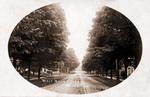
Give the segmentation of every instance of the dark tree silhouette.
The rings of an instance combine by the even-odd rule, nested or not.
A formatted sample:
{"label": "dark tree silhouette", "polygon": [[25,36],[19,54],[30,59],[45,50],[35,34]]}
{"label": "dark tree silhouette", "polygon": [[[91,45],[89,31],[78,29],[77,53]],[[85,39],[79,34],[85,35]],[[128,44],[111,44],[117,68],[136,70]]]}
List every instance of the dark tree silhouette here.
{"label": "dark tree silhouette", "polygon": [[[118,78],[119,80],[119,70],[123,64],[124,66],[125,64],[125,70],[129,64],[131,64],[131,60],[128,59],[134,59],[134,64],[131,65],[135,66],[133,67],[136,68],[140,60],[142,52],[142,44],[141,39],[139,33],[135,27],[131,22],[129,19],[128,19],[123,15],[117,11],[105,6],[101,10],[97,12],[96,17],[94,20],[94,25],[93,23],[92,29],[89,33],[89,41],[88,52],[83,61],[83,69],[88,71],[92,69],[99,71],[100,71],[100,68],[105,71],[106,71],[106,76],[109,69],[111,72],[111,78],[112,76],[112,70],[116,70]],[[126,77],[127,77],[126,73],[125,76]]]}
{"label": "dark tree silhouette", "polygon": [[[27,77],[28,75],[28,81],[30,78],[31,72],[38,72],[38,77],[40,80],[41,72],[42,68],[45,68],[53,70],[59,70],[63,67],[64,68],[66,68],[62,66],[66,59],[64,58],[70,58],[68,57],[64,57],[66,54],[68,39],[68,32],[66,28],[66,23],[64,15],[64,11],[62,10],[58,4],[53,4],[41,8],[31,13],[20,21],[13,31],[10,37],[9,43],[8,45],[9,55],[14,66],[19,73],[25,76],[27,75],[24,75],[26,71],[28,72]],[[71,70],[77,66],[72,67],[72,63],[68,65],[71,66]]]}

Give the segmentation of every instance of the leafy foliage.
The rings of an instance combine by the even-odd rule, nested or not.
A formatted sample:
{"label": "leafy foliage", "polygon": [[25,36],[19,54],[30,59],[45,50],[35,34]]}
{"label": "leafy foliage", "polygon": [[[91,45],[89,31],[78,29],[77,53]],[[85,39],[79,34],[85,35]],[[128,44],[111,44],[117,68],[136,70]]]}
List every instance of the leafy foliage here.
{"label": "leafy foliage", "polygon": [[118,12],[110,8],[105,6],[101,10],[97,12],[96,17],[94,20],[94,25],[93,23],[92,29],[89,33],[89,42],[88,52],[85,57],[83,61],[83,69],[89,71],[94,70],[99,71],[100,69],[105,70],[115,69],[116,68],[115,64],[116,58],[119,63],[119,61],[123,61],[123,63],[121,65],[123,64],[128,65],[132,62],[127,58],[134,58],[134,67],[136,68],[139,62],[141,56],[142,50],[142,45],[140,36],[136,28],[135,27],[125,16]]}
{"label": "leafy foliage", "polygon": [[67,67],[69,71],[71,71],[78,67],[79,65],[80,64],[78,59],[77,56],[76,56],[73,48],[70,48],[66,50],[64,58],[65,57],[66,57],[64,61],[65,62],[65,66],[64,67],[66,68],[62,68],[65,70]]}
{"label": "leafy foliage", "polygon": [[[39,78],[40,76],[40,72],[42,68],[47,68],[53,70],[57,70],[57,68],[60,68],[63,62],[62,61],[66,60],[67,57],[63,57],[65,53],[67,47],[68,39],[68,34],[69,34],[66,28],[66,24],[64,15],[63,11],[60,7],[60,6],[56,4],[52,4],[39,9],[31,13],[27,16],[22,19],[15,28],[10,38],[8,48],[9,46],[9,54],[11,59],[14,66],[20,73],[28,69],[28,79],[30,76],[30,72],[32,71],[39,72]],[[19,60],[19,64],[17,64],[16,60]],[[68,64],[71,65],[73,64]],[[71,67],[74,68],[76,67]]]}

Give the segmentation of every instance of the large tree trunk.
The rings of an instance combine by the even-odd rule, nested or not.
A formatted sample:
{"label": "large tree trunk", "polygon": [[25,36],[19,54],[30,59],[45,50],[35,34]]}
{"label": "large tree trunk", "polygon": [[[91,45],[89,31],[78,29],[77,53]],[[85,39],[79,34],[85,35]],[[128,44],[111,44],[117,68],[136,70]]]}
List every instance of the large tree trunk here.
{"label": "large tree trunk", "polygon": [[119,67],[117,57],[116,59],[116,70],[117,80],[121,79],[119,77]]}
{"label": "large tree trunk", "polygon": [[35,76],[35,71],[33,71],[33,75]]}
{"label": "large tree trunk", "polygon": [[108,70],[106,70],[106,79],[108,75]]}
{"label": "large tree trunk", "polygon": [[42,68],[41,64],[39,64],[38,73],[38,79],[40,79],[41,75],[41,68]]}
{"label": "large tree trunk", "polygon": [[30,80],[30,76],[31,68],[31,62],[28,62],[28,77],[27,75],[28,80]]}
{"label": "large tree trunk", "polygon": [[110,71],[111,75],[111,80],[112,78],[112,67]]}
{"label": "large tree trunk", "polygon": [[124,79],[128,78],[127,77],[127,65],[125,65],[125,75]]}

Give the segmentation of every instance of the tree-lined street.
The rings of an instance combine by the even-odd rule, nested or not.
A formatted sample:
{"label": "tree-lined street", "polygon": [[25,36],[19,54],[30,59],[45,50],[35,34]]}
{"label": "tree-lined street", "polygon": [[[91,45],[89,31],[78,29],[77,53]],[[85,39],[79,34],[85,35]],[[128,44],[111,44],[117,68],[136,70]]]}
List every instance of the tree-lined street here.
{"label": "tree-lined street", "polygon": [[[136,28],[131,21],[122,14],[115,10],[106,6],[102,8],[96,12],[96,16],[93,20],[93,24],[88,34],[88,40],[89,44],[87,46],[86,53],[81,61],[77,53],[75,48],[70,47],[69,40],[70,42],[71,38],[69,38],[69,33],[64,11],[58,4],[52,4],[36,10],[28,15],[22,19],[14,29],[10,37],[8,46],[9,54],[10,59],[16,71],[26,79],[35,85],[43,88],[48,90],[60,93],[81,94],[99,92],[114,86],[122,81],[128,77],[137,67],[141,57],[142,51],[142,42],[139,33]],[[76,48],[80,47],[76,41]],[[75,32],[78,33],[78,30]]]}
{"label": "tree-lined street", "polygon": [[137,67],[141,57],[142,51],[142,44],[141,39],[139,33],[136,28],[133,24],[129,19],[119,12],[111,8],[104,6],[103,8],[98,11],[97,10],[96,16],[93,21],[92,29],[90,30],[89,35],[89,44],[87,50],[87,52],[82,62],[82,66],[85,71],[92,72],[94,71],[98,74],[103,74],[108,75],[112,78],[113,77],[117,77],[118,80],[122,79],[126,79],[128,76],[127,72],[129,71],[127,70],[128,66],[130,66],[135,69]]}
{"label": "tree-lined street", "polygon": [[41,76],[42,78],[42,73],[44,72],[48,74],[52,75],[52,72],[56,72],[57,71],[63,73],[68,73],[74,69],[79,65],[78,59],[74,53],[74,49],[70,48],[67,48],[68,40],[69,42],[68,37],[69,33],[66,27],[66,21],[64,12],[62,8],[57,4],[51,4],[51,5],[43,7],[34,11],[22,19],[14,29],[9,40],[8,48],[11,61],[14,67],[23,77],[28,79],[29,80],[33,78],[33,77],[37,77],[39,80]]}

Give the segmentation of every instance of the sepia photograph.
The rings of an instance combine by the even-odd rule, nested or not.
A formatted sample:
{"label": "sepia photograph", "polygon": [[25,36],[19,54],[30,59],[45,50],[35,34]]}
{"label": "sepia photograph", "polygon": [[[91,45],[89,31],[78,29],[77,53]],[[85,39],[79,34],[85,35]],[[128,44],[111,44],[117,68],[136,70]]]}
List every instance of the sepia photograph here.
{"label": "sepia photograph", "polygon": [[120,12],[113,8],[106,6],[101,6],[93,11],[91,8],[93,15],[82,14],[74,8],[77,6],[69,6],[57,3],[54,3],[49,5],[42,7],[32,12],[24,17],[14,28],[9,38],[8,47],[9,58],[15,70],[25,79],[29,82],[36,86],[49,91],[66,94],[86,94],[100,92],[108,89],[112,87],[117,85],[122,82],[130,76],[138,66],[141,59],[142,53],[142,42],[140,34],[138,30],[130,20],[124,15]]}

